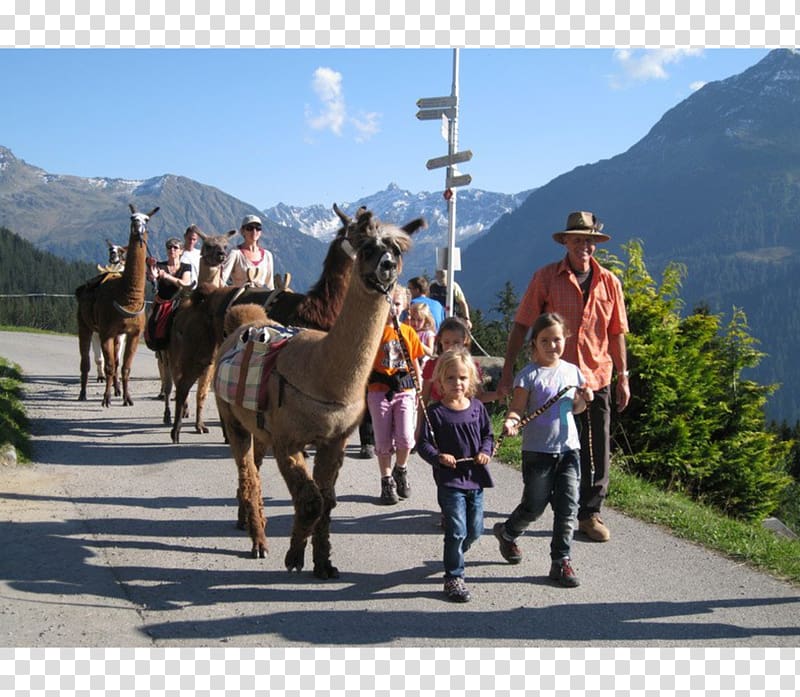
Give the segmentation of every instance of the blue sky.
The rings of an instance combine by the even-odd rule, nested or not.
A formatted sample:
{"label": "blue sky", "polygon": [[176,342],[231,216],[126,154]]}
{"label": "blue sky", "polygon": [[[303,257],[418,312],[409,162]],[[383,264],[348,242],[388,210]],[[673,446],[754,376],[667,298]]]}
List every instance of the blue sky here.
{"label": "blue sky", "polygon": [[[413,192],[443,190],[445,169],[426,170],[426,160],[448,153],[439,122],[416,120],[417,98],[450,95],[453,75],[453,49],[271,49],[0,49],[0,88],[5,99],[0,114],[0,144],[28,163],[55,174],[142,179],[169,173],[185,176],[219,188],[261,209],[280,202],[297,205],[352,201],[385,188],[391,182]],[[765,57],[766,49],[630,50],[564,48],[560,49],[464,49],[460,50],[458,148],[473,151],[473,159],[459,168],[472,176],[472,187],[509,194],[542,185],[565,171],[622,153],[644,136],[660,117],[701,85],[739,73]]]}

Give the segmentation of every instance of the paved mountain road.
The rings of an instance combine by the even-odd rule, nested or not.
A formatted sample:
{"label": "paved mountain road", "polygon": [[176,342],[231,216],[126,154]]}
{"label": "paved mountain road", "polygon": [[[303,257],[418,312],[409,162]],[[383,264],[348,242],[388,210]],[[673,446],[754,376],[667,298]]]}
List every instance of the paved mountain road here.
{"label": "paved mountain road", "polygon": [[293,514],[286,488],[271,459],[262,468],[270,550],[264,561],[249,558],[250,539],[235,527],[235,467],[221,436],[213,398],[207,408],[210,435],[195,434],[190,420],[179,445],[173,445],[162,422],[154,355],[143,346],[136,357],[131,386],[134,406],[122,407],[118,397],[107,410],[100,406],[101,386],[91,381],[88,402],[78,402],[78,352],[76,338],[0,331],[0,355],[20,365],[26,375],[24,402],[33,427],[33,466],[0,466],[0,646],[490,646],[798,646],[800,642],[800,590],[611,510],[605,516],[614,537],[607,545],[576,538],[573,557],[582,586],[566,590],[548,583],[549,514],[521,540],[525,561],[512,567],[501,560],[490,527],[513,508],[520,494],[520,475],[513,469],[493,463],[496,486],[486,494],[486,534],[467,556],[467,573],[473,601],[465,605],[448,604],[441,592],[441,540],[433,482],[425,462],[411,459],[412,498],[391,508],[375,505],[379,487],[377,463],[347,457],[337,486],[338,502],[332,521],[333,560],[342,578],[324,583],[313,578],[309,548],[306,571],[290,575],[282,566]]}

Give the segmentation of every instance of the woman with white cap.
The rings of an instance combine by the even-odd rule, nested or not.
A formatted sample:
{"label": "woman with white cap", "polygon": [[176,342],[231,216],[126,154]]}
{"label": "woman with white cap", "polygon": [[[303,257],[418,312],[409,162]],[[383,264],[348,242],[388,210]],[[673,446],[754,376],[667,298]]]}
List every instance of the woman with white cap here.
{"label": "woman with white cap", "polygon": [[257,215],[246,215],[242,221],[240,231],[245,241],[230,253],[223,267],[221,275],[222,283],[226,285],[230,279],[230,286],[239,287],[248,284],[270,290],[274,290],[274,267],[272,253],[258,244],[262,231],[262,221]]}

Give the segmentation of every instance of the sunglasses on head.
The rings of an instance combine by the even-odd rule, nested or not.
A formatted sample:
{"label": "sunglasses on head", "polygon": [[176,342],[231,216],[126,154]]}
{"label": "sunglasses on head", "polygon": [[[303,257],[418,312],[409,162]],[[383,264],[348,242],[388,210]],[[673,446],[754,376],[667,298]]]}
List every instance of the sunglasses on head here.
{"label": "sunglasses on head", "polygon": [[259,230],[259,232],[262,228],[262,226],[257,224],[250,224],[245,227],[245,230],[250,231]]}

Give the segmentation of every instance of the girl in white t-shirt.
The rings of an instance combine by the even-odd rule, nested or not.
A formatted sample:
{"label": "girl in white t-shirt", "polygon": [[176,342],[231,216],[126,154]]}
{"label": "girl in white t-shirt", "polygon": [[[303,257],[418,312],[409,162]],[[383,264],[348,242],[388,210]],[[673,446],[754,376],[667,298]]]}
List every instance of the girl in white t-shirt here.
{"label": "girl in white t-shirt", "polygon": [[535,412],[548,402],[552,402],[549,407],[523,427],[522,457],[523,485],[522,500],[505,522],[495,524],[493,531],[499,543],[501,555],[512,564],[520,563],[522,554],[515,540],[542,514],[549,503],[553,507],[554,519],[550,549],[551,563],[549,578],[566,587],[578,586],[579,582],[571,564],[570,551],[573,534],[577,521],[580,475],[580,440],[574,414],[582,412],[594,396],[577,366],[561,359],[566,337],[566,327],[563,319],[556,313],[545,313],[537,318],[531,329],[532,361],[515,376],[513,394],[503,429],[503,435],[517,435],[523,415]]}

